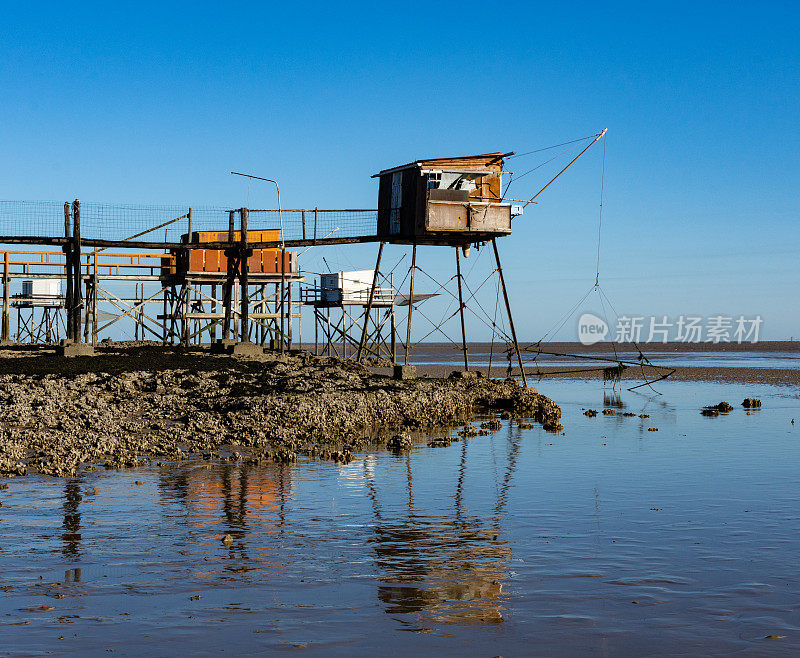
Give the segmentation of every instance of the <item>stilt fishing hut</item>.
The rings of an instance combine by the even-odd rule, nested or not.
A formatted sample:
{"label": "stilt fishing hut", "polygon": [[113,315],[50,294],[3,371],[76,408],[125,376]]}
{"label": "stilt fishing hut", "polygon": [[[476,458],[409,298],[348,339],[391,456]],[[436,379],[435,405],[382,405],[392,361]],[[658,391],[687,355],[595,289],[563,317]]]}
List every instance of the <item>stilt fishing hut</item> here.
{"label": "stilt fishing hut", "polygon": [[390,243],[462,246],[476,242],[484,242],[511,233],[511,204],[502,201],[503,160],[508,154],[498,153],[480,155],[422,160],[384,170],[373,176],[379,178],[378,206],[378,235]]}
{"label": "stilt fishing hut", "polygon": [[[460,253],[467,257],[471,245],[491,242],[517,357],[524,381],[525,377],[495,239],[511,233],[512,205],[503,200],[503,166],[505,158],[514,153],[493,152],[486,154],[418,160],[399,166],[383,170],[373,176],[379,178],[377,232],[380,240],[372,292],[377,288],[377,279],[384,243],[412,245],[412,255],[404,365],[408,366],[412,318],[415,300],[415,273],[418,268],[416,254],[418,245],[448,246],[455,248],[456,271],[461,331],[461,345],[465,370],[469,370]],[[367,334],[367,324],[365,320],[358,355],[360,359]],[[367,309],[367,314],[372,304],[372,294]],[[399,376],[405,376],[399,366]]]}

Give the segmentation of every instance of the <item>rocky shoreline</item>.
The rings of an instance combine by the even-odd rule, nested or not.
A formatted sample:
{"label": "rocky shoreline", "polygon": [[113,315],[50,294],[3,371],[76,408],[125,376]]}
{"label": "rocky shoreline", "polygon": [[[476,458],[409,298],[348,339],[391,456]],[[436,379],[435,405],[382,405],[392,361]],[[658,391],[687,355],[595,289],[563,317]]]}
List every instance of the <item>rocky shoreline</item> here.
{"label": "rocky shoreline", "polygon": [[72,476],[80,469],[132,467],[160,459],[168,461],[190,458],[244,460],[254,463],[293,461],[304,457],[348,462],[354,453],[371,445],[387,444],[390,449],[407,450],[406,433],[467,424],[479,415],[532,419],[551,432],[561,430],[559,406],[533,389],[524,389],[514,380],[489,380],[480,376],[394,380],[354,362],[302,353],[253,361],[155,348],[71,359],[51,355],[0,357],[0,475],[23,475],[35,472],[55,476]]}

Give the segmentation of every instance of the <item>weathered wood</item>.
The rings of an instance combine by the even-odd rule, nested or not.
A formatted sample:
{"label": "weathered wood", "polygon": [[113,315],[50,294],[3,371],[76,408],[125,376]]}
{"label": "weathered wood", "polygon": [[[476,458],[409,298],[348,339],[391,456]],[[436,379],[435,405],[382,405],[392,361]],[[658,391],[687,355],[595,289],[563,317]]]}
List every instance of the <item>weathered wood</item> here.
{"label": "weathered wood", "polygon": [[222,336],[223,339],[229,339],[230,335],[232,311],[231,307],[232,301],[232,296],[235,274],[235,258],[233,246],[234,238],[234,233],[235,211],[229,211],[229,221],[228,242],[225,253],[227,260],[227,274],[224,285],[223,295],[224,317]]}
{"label": "weathered wood", "polygon": [[9,253],[5,251],[4,258],[3,285],[3,304],[2,327],[2,331],[0,335],[0,340],[5,342],[10,341],[10,325],[9,290],[10,286],[9,267]]}
{"label": "weathered wood", "polygon": [[81,253],[81,232],[80,201],[76,198],[73,204],[73,225],[72,248],[73,271],[74,283],[73,281],[72,330],[72,340],[76,342],[81,342],[81,334],[80,329],[82,310],[82,298]]}
{"label": "weathered wood", "polygon": [[246,343],[249,339],[249,299],[248,280],[249,262],[248,239],[247,235],[248,211],[245,207],[239,210],[240,216],[240,239],[241,245],[239,258],[240,268],[240,340]]}
{"label": "weathered wood", "polygon": [[66,201],[64,205],[65,225],[65,230],[63,250],[65,254],[66,266],[66,291],[65,304],[67,320],[66,321],[66,331],[67,339],[71,339],[73,326],[72,324],[73,288],[74,279],[72,271],[73,265],[72,254],[71,231],[71,204]]}
{"label": "weathered wood", "polygon": [[281,248],[281,269],[280,292],[280,352],[282,355],[285,351],[286,342],[285,339],[285,296],[286,276],[285,267],[286,269],[285,248]]}

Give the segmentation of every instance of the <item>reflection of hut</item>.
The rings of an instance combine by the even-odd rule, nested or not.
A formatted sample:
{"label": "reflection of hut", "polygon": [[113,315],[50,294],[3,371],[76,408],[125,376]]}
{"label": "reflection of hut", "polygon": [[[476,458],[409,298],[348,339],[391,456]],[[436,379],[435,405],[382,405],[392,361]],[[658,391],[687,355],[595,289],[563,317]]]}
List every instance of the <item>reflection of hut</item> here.
{"label": "reflection of hut", "polygon": [[242,463],[232,465],[216,466],[212,468],[185,467],[162,478],[163,484],[179,493],[188,511],[187,524],[197,526],[220,524],[220,531],[239,528],[249,525],[261,525],[274,526],[279,515],[278,510],[290,484],[290,478],[283,468],[258,468]]}
{"label": "reflection of hut", "polygon": [[[503,603],[502,582],[509,578],[507,565],[511,557],[511,549],[506,542],[493,541],[488,527],[481,533],[474,527],[453,528],[453,535],[433,533],[419,542],[411,542],[404,548],[410,553],[415,553],[416,573],[384,578],[379,588],[379,599],[387,605],[387,613],[417,613],[421,619],[441,623],[500,623],[504,621],[502,613]],[[454,546],[451,553],[442,548],[445,543]]]}
{"label": "reflection of hut", "polygon": [[507,541],[497,538],[509,486],[516,468],[518,442],[511,440],[508,444],[507,466],[499,488],[491,517],[482,518],[463,514],[463,477],[467,462],[467,443],[462,443],[460,474],[454,498],[454,517],[445,520],[428,517],[414,509],[413,481],[410,461],[406,460],[409,518],[407,522],[392,522],[384,517],[372,471],[365,461],[365,476],[368,492],[376,518],[374,522],[376,563],[385,574],[379,587],[378,596],[389,614],[415,613],[421,621],[436,623],[500,623],[504,621],[502,583],[509,579],[509,566],[512,550]]}

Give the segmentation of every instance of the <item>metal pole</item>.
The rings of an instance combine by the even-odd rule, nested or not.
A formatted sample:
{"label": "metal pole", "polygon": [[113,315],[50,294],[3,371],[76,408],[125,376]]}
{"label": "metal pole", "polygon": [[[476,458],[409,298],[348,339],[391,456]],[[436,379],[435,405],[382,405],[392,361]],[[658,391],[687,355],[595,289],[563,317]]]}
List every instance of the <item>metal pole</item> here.
{"label": "metal pole", "polygon": [[464,306],[462,291],[462,280],[460,262],[459,247],[455,247],[457,274],[460,320],[462,339],[462,347],[464,359],[465,372],[469,370],[468,354],[465,329],[464,312]]}
{"label": "metal pole", "polygon": [[372,284],[364,317],[364,323],[356,360],[360,362],[365,344],[368,327],[369,318],[372,307],[377,284],[382,253],[385,242],[380,242]]}
{"label": "metal pole", "polygon": [[407,327],[405,349],[405,365],[409,365],[409,353],[411,337],[411,325],[413,305],[414,295],[414,289],[416,264],[416,254],[417,246],[414,242],[412,253],[411,276],[410,287],[409,306],[407,320]]}
{"label": "metal pole", "polygon": [[500,263],[499,254],[496,244],[495,238],[492,238],[492,243],[500,281],[506,308],[515,349],[524,387],[527,388],[527,383],[517,338],[514,325],[508,296],[504,279],[502,268]]}
{"label": "metal pole", "polygon": [[396,337],[395,314],[395,308],[393,280],[393,274],[390,274],[390,289],[392,297],[391,301],[390,312],[391,345],[392,364],[396,365]]}

